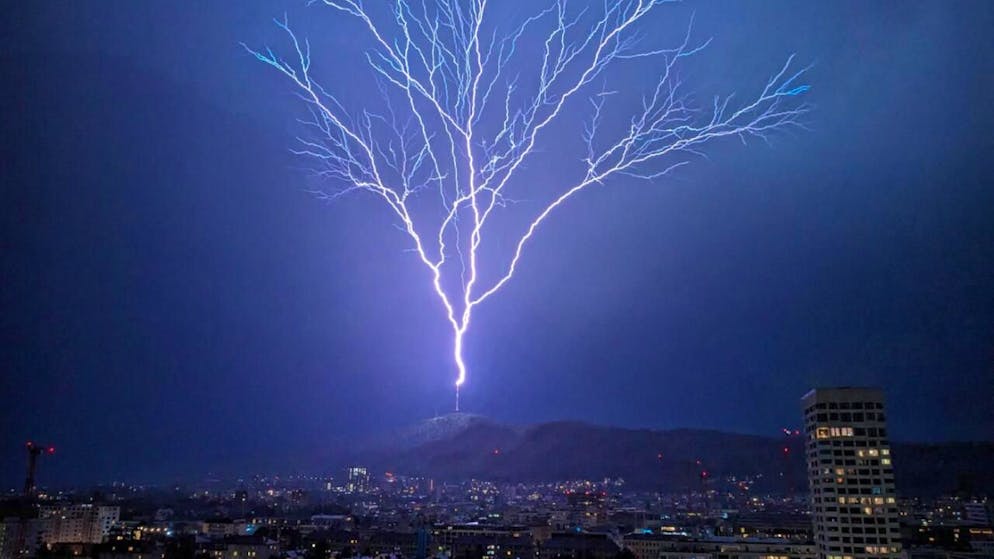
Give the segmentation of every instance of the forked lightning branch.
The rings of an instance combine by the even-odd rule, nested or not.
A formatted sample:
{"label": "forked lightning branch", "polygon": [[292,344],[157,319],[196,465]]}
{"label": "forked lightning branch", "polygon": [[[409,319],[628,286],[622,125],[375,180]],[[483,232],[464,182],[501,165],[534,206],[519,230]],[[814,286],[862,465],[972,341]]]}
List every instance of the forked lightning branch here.
{"label": "forked lightning branch", "polygon": [[[365,60],[380,86],[378,102],[350,108],[338,99],[350,81],[334,75],[314,75],[310,42],[293,31],[285,18],[275,22],[287,35],[286,57],[269,48],[247,50],[290,80],[308,110],[294,153],[309,159],[326,185],[320,195],[334,197],[356,192],[374,195],[394,215],[426,270],[451,327],[457,408],[460,388],[468,378],[463,346],[476,308],[508,283],[522,264],[529,241],[553,212],[585,189],[617,179],[657,181],[702,154],[706,144],[718,139],[767,139],[772,132],[800,126],[808,107],[798,99],[809,87],[798,82],[805,69],[793,69],[791,57],[748,95],[719,96],[704,106],[695,105],[677,70],[680,63],[706,46],[709,41],[695,41],[688,21],[687,31],[665,45],[652,28],[665,13],[663,0],[555,1],[503,29],[490,22],[495,2],[486,0],[397,0],[380,13],[358,0],[325,0],[315,3],[339,16],[350,17],[370,41]],[[508,207],[509,192],[520,179],[525,166],[547,156],[549,150],[536,148],[558,120],[583,119],[586,156],[576,159],[577,168],[552,175],[577,178],[557,184],[517,185],[541,189],[542,205],[514,204],[514,211],[531,213],[508,253],[497,256],[480,250],[482,242],[497,230],[492,216]],[[621,126],[605,124],[613,96],[606,69],[622,64],[637,64],[656,77]],[[499,270],[488,281],[480,271],[485,268]],[[424,210],[427,195],[437,211]]]}

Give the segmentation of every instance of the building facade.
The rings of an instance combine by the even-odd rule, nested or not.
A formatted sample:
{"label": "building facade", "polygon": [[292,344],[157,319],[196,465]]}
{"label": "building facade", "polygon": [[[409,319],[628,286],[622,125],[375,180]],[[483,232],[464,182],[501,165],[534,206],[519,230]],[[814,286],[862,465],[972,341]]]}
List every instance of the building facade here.
{"label": "building facade", "polygon": [[748,539],[714,537],[706,539],[668,536],[659,534],[629,534],[624,537],[624,546],[633,553],[636,559],[816,559],[816,547],[809,543],[790,542],[785,540],[752,538]]}
{"label": "building facade", "polygon": [[112,527],[119,521],[120,513],[120,507],[114,506],[83,504],[74,504],[70,505],[48,505],[39,507],[39,518],[44,524],[43,542],[48,545],[64,543],[101,543],[108,535]]}
{"label": "building facade", "polygon": [[892,461],[887,435],[883,392],[877,388],[820,388],[811,391],[802,398],[805,419],[806,453],[814,535],[820,559],[901,558],[900,529]]}
{"label": "building facade", "polygon": [[350,493],[366,493],[369,489],[370,477],[367,468],[360,466],[351,466],[346,469],[347,482],[345,486],[346,491]]}
{"label": "building facade", "polygon": [[433,555],[443,554],[456,559],[467,557],[489,557],[511,559],[534,557],[535,551],[535,541],[532,533],[527,527],[519,526],[466,524],[462,525],[436,525],[432,527],[430,544]]}

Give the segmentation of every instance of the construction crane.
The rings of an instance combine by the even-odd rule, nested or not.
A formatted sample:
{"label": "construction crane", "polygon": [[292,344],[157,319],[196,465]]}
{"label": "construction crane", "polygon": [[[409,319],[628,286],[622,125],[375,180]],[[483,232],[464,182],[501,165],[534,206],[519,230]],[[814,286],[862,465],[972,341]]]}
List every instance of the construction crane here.
{"label": "construction crane", "polygon": [[703,463],[703,459],[700,458],[695,461],[695,465],[699,468],[699,472],[700,488],[702,496],[704,509],[704,516],[707,517],[710,509],[710,496],[708,490],[708,482],[711,475]]}
{"label": "construction crane", "polygon": [[29,440],[25,446],[28,458],[27,471],[23,492],[23,502],[20,507],[19,520],[12,532],[8,531],[8,536],[13,543],[14,552],[16,556],[21,556],[27,553],[26,543],[29,519],[34,516],[33,511],[33,501],[36,490],[36,473],[38,457],[44,454],[55,454],[55,446],[47,445],[39,445]]}
{"label": "construction crane", "polygon": [[39,445],[29,440],[26,444],[26,448],[28,455],[28,461],[27,474],[24,486],[24,499],[30,499],[34,496],[36,489],[36,473],[38,457],[43,454],[51,455],[55,453],[55,447],[50,445]]}
{"label": "construction crane", "polygon": [[782,431],[785,436],[784,443],[781,454],[783,461],[783,468],[782,475],[784,479],[786,487],[786,497],[787,501],[792,503],[794,499],[794,488],[792,461],[791,455],[792,451],[792,447],[801,451],[803,456],[803,439],[799,430],[795,429],[783,428]]}

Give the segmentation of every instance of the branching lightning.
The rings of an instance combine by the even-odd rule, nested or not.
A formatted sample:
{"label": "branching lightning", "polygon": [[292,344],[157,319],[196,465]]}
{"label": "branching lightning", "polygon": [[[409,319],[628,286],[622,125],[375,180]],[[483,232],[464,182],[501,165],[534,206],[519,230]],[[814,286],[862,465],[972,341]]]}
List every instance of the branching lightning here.
{"label": "branching lightning", "polygon": [[[457,412],[460,388],[468,378],[463,345],[475,309],[513,278],[531,237],[554,211],[583,190],[617,176],[655,180],[701,155],[704,144],[725,137],[766,139],[772,131],[802,126],[800,119],[809,109],[796,99],[810,88],[798,82],[805,69],[792,70],[792,56],[749,101],[735,103],[732,95],[716,98],[706,111],[693,106],[676,71],[679,61],[703,49],[709,41],[693,44],[689,27],[680,44],[669,48],[648,47],[636,27],[665,0],[604,0],[601,6],[575,9],[565,0],[558,0],[502,33],[486,24],[489,0],[394,0],[386,17],[376,15],[359,0],[315,0],[325,6],[354,19],[365,29],[373,45],[365,56],[380,85],[384,110],[352,113],[312,74],[310,42],[298,37],[285,19],[275,21],[292,43],[294,55],[286,60],[268,48],[246,50],[288,78],[308,108],[309,118],[301,121],[306,130],[294,152],[315,161],[315,173],[336,186],[320,195],[334,197],[361,190],[377,197],[393,212],[427,270],[452,330]],[[590,114],[583,131],[586,150],[573,180],[564,182],[534,215],[498,274],[489,283],[481,275],[481,247],[495,209],[506,206],[508,187],[537,152],[536,145],[546,131],[567,112],[582,109],[585,90]],[[593,86],[612,64],[644,63],[659,76],[624,129],[608,141],[601,140],[605,108],[613,92]],[[429,191],[437,191],[437,212],[415,211],[413,205]]]}

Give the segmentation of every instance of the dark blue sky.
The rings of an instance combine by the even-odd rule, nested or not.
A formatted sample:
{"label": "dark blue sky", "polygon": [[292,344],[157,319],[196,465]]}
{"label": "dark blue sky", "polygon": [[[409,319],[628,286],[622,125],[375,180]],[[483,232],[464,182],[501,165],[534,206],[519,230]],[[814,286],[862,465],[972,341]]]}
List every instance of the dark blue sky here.
{"label": "dark blue sky", "polygon": [[[422,269],[380,205],[363,196],[325,204],[307,193],[297,162],[288,153],[298,108],[286,83],[241,50],[238,41],[277,43],[270,18],[285,11],[326,49],[314,54],[349,85],[358,28],[321,9],[269,0],[233,3],[202,2],[181,9],[175,2],[51,2],[10,5],[0,20],[0,196],[0,341],[0,485],[20,484],[23,440],[34,437],[58,444],[61,453],[43,468],[50,480],[145,479],[219,469],[313,467],[332,454],[341,438],[416,421],[451,408],[450,333]],[[812,385],[874,384],[888,391],[892,435],[903,440],[990,439],[994,429],[994,244],[994,5],[988,2],[768,2],[690,2],[671,11],[677,22],[696,10],[696,29],[715,42],[686,66],[687,80],[705,94],[757,85],[791,53],[813,62],[810,131],[744,147],[734,141],[713,147],[710,158],[654,185],[622,182],[588,192],[547,222],[507,288],[479,310],[467,343],[472,374],[463,399],[467,410],[514,422],[569,418],[637,427],[703,427],[764,434],[799,422],[798,398]]]}

